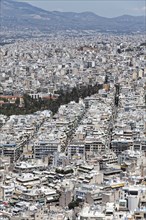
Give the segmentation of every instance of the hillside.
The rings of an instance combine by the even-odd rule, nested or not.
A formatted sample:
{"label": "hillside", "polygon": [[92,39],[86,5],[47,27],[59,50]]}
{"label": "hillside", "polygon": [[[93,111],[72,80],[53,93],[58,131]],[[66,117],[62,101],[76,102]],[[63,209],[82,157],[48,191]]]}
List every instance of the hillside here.
{"label": "hillside", "polygon": [[77,30],[96,30],[100,32],[118,32],[122,33],[129,32],[138,32],[136,31],[145,32],[145,21],[144,16],[139,16],[137,17],[125,15],[119,17],[113,18],[107,18],[99,16],[91,12],[87,12],[79,13],[69,12],[47,11],[33,6],[27,3],[10,0],[1,0],[1,29],[14,30],[23,30],[27,29],[34,30],[49,31],[68,30],[72,29]]}

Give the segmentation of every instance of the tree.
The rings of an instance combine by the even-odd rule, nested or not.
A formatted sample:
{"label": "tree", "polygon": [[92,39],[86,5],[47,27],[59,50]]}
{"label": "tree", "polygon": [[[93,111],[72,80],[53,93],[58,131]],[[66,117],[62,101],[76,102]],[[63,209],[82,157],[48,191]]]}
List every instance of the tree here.
{"label": "tree", "polygon": [[20,98],[17,97],[15,101],[15,103],[18,107],[20,104]]}
{"label": "tree", "polygon": [[108,76],[106,74],[104,83],[107,84],[108,82]]}
{"label": "tree", "polygon": [[74,209],[74,208],[79,206],[79,200],[78,199],[74,201],[73,201],[68,204],[68,208],[70,209]]}

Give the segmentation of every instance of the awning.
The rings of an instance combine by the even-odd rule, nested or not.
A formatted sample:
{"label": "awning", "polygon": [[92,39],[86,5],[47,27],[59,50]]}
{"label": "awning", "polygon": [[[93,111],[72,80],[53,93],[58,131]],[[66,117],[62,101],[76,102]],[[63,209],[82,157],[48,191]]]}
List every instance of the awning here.
{"label": "awning", "polygon": [[119,188],[124,186],[124,183],[119,183],[121,184],[111,185],[111,188]]}
{"label": "awning", "polygon": [[15,191],[16,196],[17,195],[21,195],[23,193],[20,191]]}

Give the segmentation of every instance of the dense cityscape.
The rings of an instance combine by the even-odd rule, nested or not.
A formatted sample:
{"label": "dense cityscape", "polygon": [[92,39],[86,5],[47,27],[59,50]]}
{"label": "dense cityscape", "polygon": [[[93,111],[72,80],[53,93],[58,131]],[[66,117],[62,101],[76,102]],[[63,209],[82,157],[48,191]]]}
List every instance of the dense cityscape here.
{"label": "dense cityscape", "polygon": [[[30,37],[12,37],[12,32],[7,31],[7,40],[0,45],[0,57],[1,61],[0,76],[0,220],[105,220],[146,220],[146,214],[146,92],[146,46],[144,33],[121,34],[109,33],[100,33],[90,30],[78,31],[72,30],[53,33],[47,33]],[[32,33],[28,31],[28,36]]]}

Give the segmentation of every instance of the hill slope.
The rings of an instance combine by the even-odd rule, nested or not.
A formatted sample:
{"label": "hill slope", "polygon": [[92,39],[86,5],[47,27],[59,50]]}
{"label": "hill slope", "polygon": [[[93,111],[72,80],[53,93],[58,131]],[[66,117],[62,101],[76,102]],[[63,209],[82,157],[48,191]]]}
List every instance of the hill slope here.
{"label": "hill slope", "polygon": [[104,31],[121,32],[138,32],[136,31],[145,32],[145,17],[141,16],[137,17],[125,15],[119,17],[113,18],[108,18],[102,17],[90,12],[77,13],[71,12],[56,12],[58,11],[51,12],[35,7],[27,3],[14,1],[15,0],[1,0],[1,28],[11,30],[23,30],[27,29],[36,30],[46,31],[63,30],[71,29],[80,30],[96,30],[106,32]]}

